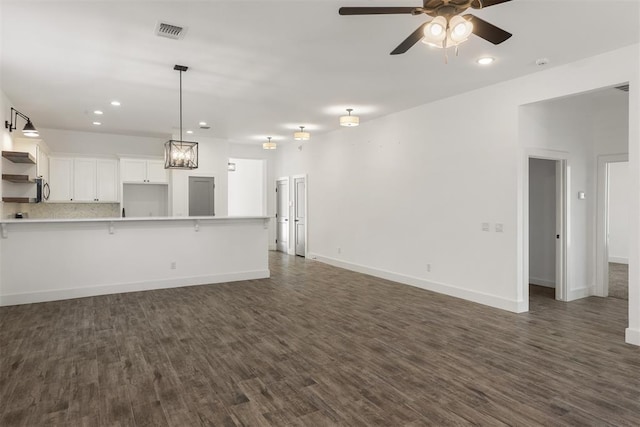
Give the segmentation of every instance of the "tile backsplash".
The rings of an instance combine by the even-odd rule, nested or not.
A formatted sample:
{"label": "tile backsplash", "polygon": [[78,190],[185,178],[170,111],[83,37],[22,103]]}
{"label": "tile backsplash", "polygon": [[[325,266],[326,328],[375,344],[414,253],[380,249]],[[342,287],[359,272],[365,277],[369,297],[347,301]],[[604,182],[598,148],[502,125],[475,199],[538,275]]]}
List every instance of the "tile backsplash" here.
{"label": "tile backsplash", "polygon": [[3,208],[4,218],[15,218],[15,213],[22,212],[25,218],[34,219],[59,219],[82,218],[107,218],[120,217],[120,203],[4,203]]}

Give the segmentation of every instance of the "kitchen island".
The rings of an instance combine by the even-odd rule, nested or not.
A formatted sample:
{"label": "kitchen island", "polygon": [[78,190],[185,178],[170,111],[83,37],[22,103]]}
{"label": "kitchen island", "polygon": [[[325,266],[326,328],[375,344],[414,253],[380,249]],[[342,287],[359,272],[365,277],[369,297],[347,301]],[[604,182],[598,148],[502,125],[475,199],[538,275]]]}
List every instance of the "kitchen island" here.
{"label": "kitchen island", "polygon": [[155,218],[125,218],[34,220],[22,219],[0,221],[0,306],[23,304],[117,293],[265,278],[270,276],[268,264],[268,233],[269,217],[159,217]]}

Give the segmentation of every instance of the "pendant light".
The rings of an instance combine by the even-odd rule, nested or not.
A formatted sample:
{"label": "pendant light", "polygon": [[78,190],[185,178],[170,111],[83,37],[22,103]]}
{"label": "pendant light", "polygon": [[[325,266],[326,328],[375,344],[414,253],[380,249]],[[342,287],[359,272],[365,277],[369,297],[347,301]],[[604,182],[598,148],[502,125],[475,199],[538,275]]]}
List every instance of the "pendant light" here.
{"label": "pendant light", "polygon": [[198,143],[194,142],[184,141],[182,135],[182,73],[188,70],[188,66],[175,65],[173,69],[179,71],[180,79],[180,140],[175,140],[171,139],[165,143],[165,169],[194,169],[198,168]]}
{"label": "pendant light", "polygon": [[263,143],[263,149],[268,150],[273,150],[277,148],[277,144],[276,143],[271,141],[272,137],[267,137],[268,142]]}
{"label": "pendant light", "polygon": [[345,116],[341,116],[339,121],[341,126],[353,127],[359,125],[359,117],[357,116],[352,116],[351,113],[354,109],[349,108],[345,110],[349,113]]}
{"label": "pendant light", "polygon": [[310,139],[310,133],[304,131],[304,126],[300,126],[300,131],[294,133],[294,140],[300,140],[305,141]]}

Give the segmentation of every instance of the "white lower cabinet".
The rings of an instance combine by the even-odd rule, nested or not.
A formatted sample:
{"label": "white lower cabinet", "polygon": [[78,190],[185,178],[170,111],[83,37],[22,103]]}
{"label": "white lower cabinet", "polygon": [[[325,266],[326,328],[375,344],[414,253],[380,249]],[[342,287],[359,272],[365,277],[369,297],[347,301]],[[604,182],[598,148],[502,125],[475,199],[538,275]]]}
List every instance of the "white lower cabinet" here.
{"label": "white lower cabinet", "polygon": [[75,158],[52,158],[50,160],[50,185],[51,193],[49,201],[102,202],[118,202],[118,161],[110,159]]}

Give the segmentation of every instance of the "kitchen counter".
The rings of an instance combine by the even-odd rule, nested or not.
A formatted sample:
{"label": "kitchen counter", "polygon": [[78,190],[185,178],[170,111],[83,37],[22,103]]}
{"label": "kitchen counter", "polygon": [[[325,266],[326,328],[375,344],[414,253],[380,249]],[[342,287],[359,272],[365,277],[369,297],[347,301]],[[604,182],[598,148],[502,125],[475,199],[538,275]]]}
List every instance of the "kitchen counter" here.
{"label": "kitchen counter", "polygon": [[0,305],[12,305],[126,292],[267,278],[270,274],[268,267],[268,227],[271,217],[259,216],[255,217],[168,217],[61,219],[7,219],[0,221]]}

